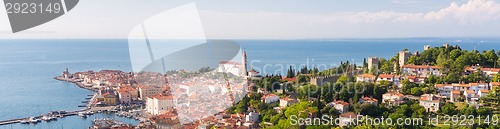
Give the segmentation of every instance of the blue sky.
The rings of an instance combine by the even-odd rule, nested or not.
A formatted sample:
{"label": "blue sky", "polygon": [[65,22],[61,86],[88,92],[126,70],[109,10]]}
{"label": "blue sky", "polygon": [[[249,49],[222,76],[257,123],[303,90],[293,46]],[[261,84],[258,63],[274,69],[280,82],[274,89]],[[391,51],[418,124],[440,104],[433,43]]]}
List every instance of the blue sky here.
{"label": "blue sky", "polygon": [[[299,0],[218,0],[189,1],[179,0],[149,0],[145,1],[129,0],[83,0],[73,10],[61,17],[50,22],[21,33],[11,34],[8,27],[0,27],[0,38],[126,38],[130,30],[141,21],[161,12],[187,3],[196,2],[206,37],[210,39],[294,39],[317,38],[391,38],[414,37],[500,37],[500,5],[498,1],[490,0],[361,0],[354,1],[350,0],[317,0],[313,1]],[[5,19],[0,14],[0,25],[6,25]]]}

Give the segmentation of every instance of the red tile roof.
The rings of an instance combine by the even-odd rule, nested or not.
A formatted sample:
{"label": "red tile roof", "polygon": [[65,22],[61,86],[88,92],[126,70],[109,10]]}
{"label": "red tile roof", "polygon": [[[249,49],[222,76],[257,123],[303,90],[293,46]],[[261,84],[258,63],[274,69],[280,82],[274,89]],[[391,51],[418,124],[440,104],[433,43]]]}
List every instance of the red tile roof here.
{"label": "red tile roof", "polygon": [[240,62],[226,61],[222,61],[218,64],[228,64],[237,65],[241,65],[241,63]]}
{"label": "red tile roof", "polygon": [[161,94],[159,94],[149,97],[152,98],[160,100],[173,100],[174,99],[172,95],[170,95],[166,96]]}
{"label": "red tile roof", "polygon": [[341,100],[338,100],[333,102],[336,104],[342,104],[340,105],[346,106],[350,104]]}
{"label": "red tile roof", "polygon": [[362,75],[358,75],[358,77],[369,78],[375,78],[375,76],[371,74],[360,74]]}
{"label": "red tile roof", "polygon": [[381,74],[377,77],[380,78],[394,78],[394,75],[392,74]]}
{"label": "red tile roof", "polygon": [[437,66],[433,66],[421,65],[403,65],[402,68],[410,68],[415,69],[419,68],[423,69],[430,68],[437,69],[441,67]]}
{"label": "red tile roof", "polygon": [[490,91],[488,90],[480,90],[481,93],[488,93]]}
{"label": "red tile roof", "polygon": [[294,82],[298,79],[295,77],[293,78],[285,78],[286,81],[290,82]]}
{"label": "red tile roof", "polygon": [[347,112],[347,113],[340,114],[340,117],[349,118],[355,118],[353,119],[357,118],[357,115],[355,113],[351,112]]}
{"label": "red tile roof", "polygon": [[363,99],[365,101],[374,102],[378,102],[378,100],[374,98],[368,97],[362,97],[364,98],[360,98]]}

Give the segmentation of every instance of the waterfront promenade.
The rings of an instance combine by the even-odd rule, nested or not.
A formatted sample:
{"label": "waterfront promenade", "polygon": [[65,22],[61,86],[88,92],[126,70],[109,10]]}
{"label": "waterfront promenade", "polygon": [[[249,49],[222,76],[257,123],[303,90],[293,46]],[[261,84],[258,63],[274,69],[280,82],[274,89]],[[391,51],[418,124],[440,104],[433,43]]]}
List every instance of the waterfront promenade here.
{"label": "waterfront promenade", "polygon": [[99,90],[92,88],[92,85],[88,85],[81,83],[81,81],[73,79],[66,78],[59,76],[53,78],[60,81],[64,81],[73,83],[77,85],[78,87],[89,90],[96,92]]}

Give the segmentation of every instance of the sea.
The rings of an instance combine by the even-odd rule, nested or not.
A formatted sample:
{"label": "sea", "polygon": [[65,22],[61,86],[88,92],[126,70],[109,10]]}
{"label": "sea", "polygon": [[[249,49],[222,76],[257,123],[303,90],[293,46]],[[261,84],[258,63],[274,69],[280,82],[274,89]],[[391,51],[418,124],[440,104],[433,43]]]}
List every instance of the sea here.
{"label": "sea", "polygon": [[[77,105],[81,105],[85,98],[93,92],[82,89],[71,83],[54,80],[53,77],[60,75],[67,68],[72,72],[93,70],[112,69],[126,71],[132,71],[127,40],[123,39],[25,39],[21,40],[15,39],[2,39],[0,43],[0,121],[5,120],[40,115],[51,111],[64,110],[68,111],[82,109]],[[296,68],[304,66],[326,69],[337,66],[342,62],[362,63],[364,58],[373,57],[391,58],[404,48],[412,51],[423,51],[425,44],[436,48],[446,43],[453,45],[459,45],[462,49],[471,50],[500,50],[500,40],[487,38],[399,38],[397,39],[312,39],[290,40],[231,40],[240,44],[241,49],[246,51],[248,66],[264,74],[284,74],[290,65]],[[38,124],[16,124],[0,126],[0,129],[16,129],[20,128],[35,129],[57,128],[80,129],[89,127],[93,118],[114,118],[130,124],[137,125],[138,121],[132,119],[119,117],[113,114],[97,114],[86,118],[75,116],[67,117],[51,122],[42,122]]]}

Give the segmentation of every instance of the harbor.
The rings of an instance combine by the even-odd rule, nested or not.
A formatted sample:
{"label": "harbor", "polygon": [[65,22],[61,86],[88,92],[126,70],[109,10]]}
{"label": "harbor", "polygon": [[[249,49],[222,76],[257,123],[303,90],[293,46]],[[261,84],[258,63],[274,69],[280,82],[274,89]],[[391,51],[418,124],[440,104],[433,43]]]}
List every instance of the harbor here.
{"label": "harbor", "polygon": [[[72,111],[54,111],[43,114],[38,116],[34,116],[22,118],[12,119],[8,120],[0,121],[0,125],[17,124],[15,123],[28,124],[36,124],[43,121],[48,122],[52,121],[69,116],[75,116],[77,115],[84,118],[90,115],[92,115],[96,113],[116,113],[118,112],[117,107],[113,106],[109,106],[105,107],[99,107],[85,108],[80,110]],[[140,119],[137,117],[133,117],[138,119]],[[127,118],[131,118],[131,115],[130,117]]]}
{"label": "harbor", "polygon": [[[78,105],[78,107],[82,107],[84,108],[79,110],[73,111],[53,111],[37,116],[33,116],[22,118],[18,118],[0,121],[0,125],[5,125],[21,123],[22,124],[36,124],[43,121],[48,122],[56,120],[60,118],[64,118],[64,117],[77,115],[81,117],[86,117],[95,113],[108,112],[118,112],[115,106],[111,106],[99,107],[94,106],[97,98],[98,93],[93,93],[95,94],[90,94],[85,97],[83,101],[81,101],[82,105]],[[95,92],[97,92],[97,90],[89,87],[89,86],[80,82],[82,80],[77,80],[65,78],[59,76],[53,78],[60,81],[64,81],[76,84],[78,87],[89,90]],[[138,117],[135,118],[139,119]]]}
{"label": "harbor", "polygon": [[68,116],[76,115],[80,113],[89,111],[91,109],[81,109],[83,110],[71,111],[70,112],[64,111],[57,111],[49,112],[49,113],[38,116],[34,116],[23,118],[14,119],[8,120],[0,121],[0,125],[17,124],[15,123],[28,124],[35,124],[40,122],[43,121],[49,122],[50,121],[57,120],[58,118],[62,118]]}

